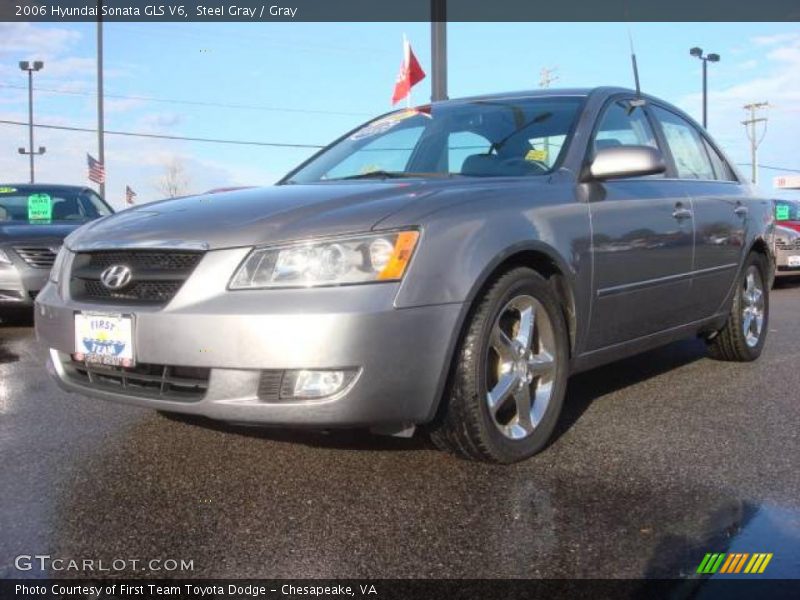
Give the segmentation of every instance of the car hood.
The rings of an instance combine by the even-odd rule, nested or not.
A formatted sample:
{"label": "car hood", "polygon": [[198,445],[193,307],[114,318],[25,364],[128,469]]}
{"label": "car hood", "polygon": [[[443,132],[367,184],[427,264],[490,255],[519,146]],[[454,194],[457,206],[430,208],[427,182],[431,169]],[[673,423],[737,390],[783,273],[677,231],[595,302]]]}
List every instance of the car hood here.
{"label": "car hood", "polygon": [[68,235],[84,224],[83,222],[60,222],[62,223],[41,224],[19,223],[0,223],[0,243],[5,242],[9,242],[64,239]]}
{"label": "car hood", "polygon": [[211,249],[268,244],[314,236],[332,235],[370,230],[381,220],[412,202],[435,193],[438,187],[428,181],[415,180],[411,181],[351,182],[334,182],[306,185],[284,185],[167,200],[123,211],[87,225],[68,239],[66,244],[73,250],[109,247],[195,247],[199,249]]}

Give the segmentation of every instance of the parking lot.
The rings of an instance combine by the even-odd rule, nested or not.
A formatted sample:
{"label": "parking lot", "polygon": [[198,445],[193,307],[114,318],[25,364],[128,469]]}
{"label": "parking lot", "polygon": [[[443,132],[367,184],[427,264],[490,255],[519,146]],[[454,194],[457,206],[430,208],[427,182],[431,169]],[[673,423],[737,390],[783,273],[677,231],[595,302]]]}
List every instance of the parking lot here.
{"label": "parking lot", "polygon": [[[748,365],[710,361],[701,341],[682,342],[572,378],[558,438],[544,453],[519,465],[504,467],[465,462],[435,450],[420,436],[407,440],[378,437],[360,432],[293,432],[174,421],[156,413],[62,393],[44,372],[44,356],[29,325],[0,325],[0,576],[43,577],[48,572],[15,570],[15,556],[43,554],[69,559],[172,559],[193,561],[193,572],[155,573],[160,576],[235,577],[671,577],[692,574],[706,552],[774,552],[767,576],[796,576],[800,567],[800,286],[794,283],[773,291],[769,339],[762,360]],[[149,575],[124,570],[120,575]]]}

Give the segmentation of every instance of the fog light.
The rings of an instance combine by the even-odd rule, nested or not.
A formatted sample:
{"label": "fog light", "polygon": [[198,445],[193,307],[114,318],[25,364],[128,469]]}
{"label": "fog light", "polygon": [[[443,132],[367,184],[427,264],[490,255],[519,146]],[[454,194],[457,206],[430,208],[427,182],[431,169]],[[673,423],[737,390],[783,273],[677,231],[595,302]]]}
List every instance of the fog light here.
{"label": "fog light", "polygon": [[282,381],[280,393],[280,399],[311,399],[331,396],[345,389],[354,379],[358,371],[354,369],[346,370],[291,370],[285,372]]}

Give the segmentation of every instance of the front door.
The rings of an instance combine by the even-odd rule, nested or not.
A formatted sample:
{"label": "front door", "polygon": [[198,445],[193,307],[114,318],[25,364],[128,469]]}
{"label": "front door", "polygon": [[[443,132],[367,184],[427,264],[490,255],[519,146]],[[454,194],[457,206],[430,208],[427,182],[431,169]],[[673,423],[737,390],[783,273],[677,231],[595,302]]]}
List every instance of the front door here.
{"label": "front door", "polygon": [[[694,228],[692,202],[679,181],[668,180],[662,175],[585,184],[591,213],[594,271],[594,299],[587,350],[593,350],[639,338],[687,323],[685,312],[689,300]],[[651,124],[642,107],[633,107],[625,100],[613,101],[605,110],[595,135],[594,148],[624,145],[641,145],[658,146]]]}

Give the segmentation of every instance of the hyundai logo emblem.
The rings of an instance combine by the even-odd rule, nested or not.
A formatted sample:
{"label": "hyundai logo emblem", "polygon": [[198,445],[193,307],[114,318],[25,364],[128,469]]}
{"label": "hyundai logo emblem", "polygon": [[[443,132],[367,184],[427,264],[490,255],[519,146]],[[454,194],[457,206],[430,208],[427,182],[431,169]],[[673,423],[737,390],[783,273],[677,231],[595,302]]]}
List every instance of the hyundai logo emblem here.
{"label": "hyundai logo emblem", "polygon": [[112,290],[118,290],[129,284],[132,278],[132,271],[128,266],[122,265],[112,265],[104,270],[100,276],[100,280],[105,287]]}

